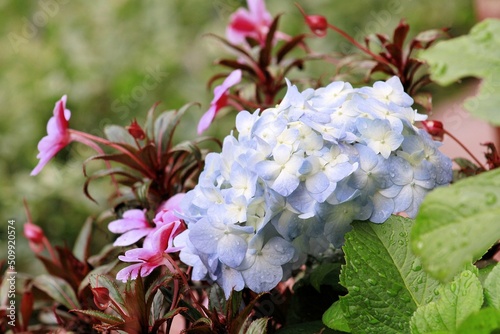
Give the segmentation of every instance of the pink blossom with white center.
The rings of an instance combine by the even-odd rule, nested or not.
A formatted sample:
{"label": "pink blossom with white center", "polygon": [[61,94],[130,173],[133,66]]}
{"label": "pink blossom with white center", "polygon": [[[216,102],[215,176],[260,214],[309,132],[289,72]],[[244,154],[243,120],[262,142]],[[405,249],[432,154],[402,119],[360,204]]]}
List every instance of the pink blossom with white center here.
{"label": "pink blossom with white center", "polygon": [[264,0],[247,0],[249,10],[244,8],[240,8],[230,16],[230,23],[226,30],[227,39],[232,43],[239,44],[245,43],[246,38],[251,38],[264,45],[269,28],[272,22],[272,15],[267,11]]}
{"label": "pink blossom with white center", "polygon": [[175,221],[162,226],[151,234],[150,238],[146,239],[142,248],[133,249],[126,251],[124,256],[119,256],[120,261],[134,263],[123,269],[118,272],[116,278],[121,281],[125,282],[129,279],[135,279],[139,276],[143,277],[147,276],[156,268],[164,264],[172,272],[176,272],[170,261],[168,254],[179,251],[180,247],[173,247],[173,241],[174,237],[184,230],[183,222]]}
{"label": "pink blossom with white center", "polygon": [[214,97],[210,104],[210,108],[208,110],[201,118],[197,129],[199,135],[206,130],[210,125],[220,109],[227,105],[229,92],[228,93],[228,89],[240,82],[242,77],[242,70],[233,70],[220,86],[215,87],[214,92]]}
{"label": "pink blossom with white center", "polygon": [[32,175],[37,175],[50,160],[62,149],[69,144],[72,139],[68,130],[69,121],[71,114],[70,110],[66,109],[66,94],[60,100],[56,102],[53,113],[53,117],[50,118],[47,124],[47,135],[41,139],[38,145],[39,154],[37,156],[40,161],[30,174]]}

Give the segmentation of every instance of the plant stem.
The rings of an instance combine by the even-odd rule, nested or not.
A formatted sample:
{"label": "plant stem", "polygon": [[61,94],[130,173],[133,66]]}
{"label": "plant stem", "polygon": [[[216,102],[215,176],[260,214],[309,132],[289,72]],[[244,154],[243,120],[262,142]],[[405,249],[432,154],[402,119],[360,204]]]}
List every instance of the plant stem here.
{"label": "plant stem", "polygon": [[443,129],[444,133],[450,137],[452,139],[461,147],[465,150],[468,154],[483,170],[487,170],[485,167],[472,153],[461,141],[449,132]]}

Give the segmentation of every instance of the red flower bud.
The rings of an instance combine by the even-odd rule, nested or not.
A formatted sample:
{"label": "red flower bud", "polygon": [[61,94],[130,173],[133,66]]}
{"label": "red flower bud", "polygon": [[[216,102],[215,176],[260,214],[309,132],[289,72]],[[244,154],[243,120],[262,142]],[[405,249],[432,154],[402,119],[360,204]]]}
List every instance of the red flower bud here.
{"label": "red flower bud", "polygon": [[326,36],[328,27],[328,23],[325,17],[320,15],[305,15],[306,23],[307,23],[311,30],[315,35],[319,37],[323,37]]}
{"label": "red flower bud", "polygon": [[142,140],[145,138],[145,133],[135,119],[134,119],[131,124],[131,125],[127,127],[128,132],[132,135],[135,139]]}
{"label": "red flower bud", "polygon": [[45,236],[43,231],[39,226],[34,224],[30,222],[28,222],[24,224],[24,236],[28,239],[30,248],[37,254],[41,252],[42,251],[44,247],[43,243]]}
{"label": "red flower bud", "polygon": [[318,15],[307,15],[303,9],[302,10],[301,6],[296,3],[296,5],[301,12],[305,19],[307,24],[311,30],[315,35],[319,37],[323,37],[327,35],[328,24],[327,20],[324,16]]}
{"label": "red flower bud", "polygon": [[444,127],[442,122],[434,120],[429,120],[431,121],[422,121],[422,124],[425,130],[436,140],[442,141],[445,133]]}
{"label": "red flower bud", "polygon": [[111,299],[109,294],[109,290],[105,287],[96,287],[91,289],[92,292],[94,297],[94,302],[97,307],[102,310],[104,310],[108,308],[111,302]]}
{"label": "red flower bud", "polygon": [[27,239],[32,242],[39,243],[43,242],[44,233],[42,229],[37,225],[34,224],[30,222],[27,222],[24,226],[24,234]]}

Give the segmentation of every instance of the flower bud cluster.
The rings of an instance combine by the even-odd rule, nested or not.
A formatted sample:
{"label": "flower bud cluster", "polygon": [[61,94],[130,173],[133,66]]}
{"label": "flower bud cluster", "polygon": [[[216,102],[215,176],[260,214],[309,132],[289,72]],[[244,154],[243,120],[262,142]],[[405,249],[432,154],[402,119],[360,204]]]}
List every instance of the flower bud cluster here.
{"label": "flower bud cluster", "polygon": [[426,132],[415,127],[414,122],[426,119],[411,108],[413,101],[404,91],[398,78],[394,77],[384,82],[376,82],[373,86],[355,89],[347,82],[334,82],[325,87],[300,91],[288,82],[288,90],[282,102],[274,108],[253,112],[241,111],[236,118],[237,137],[232,134],[225,138],[221,153],[210,153],[206,159],[206,165],[195,188],[186,194],[181,204],[182,215],[189,228],[174,240],[175,247],[181,247],[180,260],[193,267],[192,279],[217,281],[228,296],[232,289],[239,290],[247,287],[256,292],[268,291],[287,278],[294,267],[302,264],[308,254],[318,256],[331,246],[340,247],[353,220],[368,220],[375,223],[383,223],[392,214],[403,212],[413,218],[426,193],[435,187],[449,183],[452,177],[451,160],[438,151],[438,143],[433,141]]}

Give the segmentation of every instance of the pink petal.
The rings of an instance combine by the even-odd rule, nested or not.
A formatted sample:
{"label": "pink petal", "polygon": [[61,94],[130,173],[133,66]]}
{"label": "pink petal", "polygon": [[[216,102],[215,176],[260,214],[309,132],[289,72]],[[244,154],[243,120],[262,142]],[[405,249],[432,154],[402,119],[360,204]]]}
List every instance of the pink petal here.
{"label": "pink petal", "polygon": [[121,255],[117,257],[123,262],[146,262],[151,258],[155,257],[158,253],[158,252],[153,250],[142,248],[133,248],[135,249],[126,250],[125,255]]}
{"label": "pink petal", "polygon": [[39,152],[37,156],[40,160],[36,167],[32,170],[31,175],[35,175],[39,173],[48,162],[63,148],[68,145],[71,140],[68,129],[70,114],[69,110],[65,109],[66,95],[64,95],[56,104],[53,112],[54,116],[50,118],[47,124],[47,135],[40,140],[38,147]]}
{"label": "pink petal", "polygon": [[158,213],[163,210],[178,210],[180,209],[179,205],[185,194],[186,193],[179,193],[171,197],[166,201],[164,202],[158,207],[157,212]]}
{"label": "pink petal", "polygon": [[118,237],[113,244],[115,246],[125,246],[132,245],[143,237],[148,235],[153,229],[151,228],[147,228],[143,229],[135,229],[127,232]]}
{"label": "pink petal", "polygon": [[120,280],[125,283],[129,278],[133,280],[134,279],[136,279],[143,264],[139,263],[140,264],[134,264],[124,268],[117,273],[116,278],[118,280]]}
{"label": "pink petal", "polygon": [[133,229],[152,228],[148,222],[145,215],[145,210],[134,209],[133,210],[129,210],[124,213],[122,218],[109,223],[108,228],[111,232],[116,233],[123,233],[129,231]]}
{"label": "pink petal", "polygon": [[215,87],[214,92],[214,98],[211,103],[211,106],[208,110],[202,117],[198,125],[198,134],[200,134],[206,130],[210,125],[219,109],[225,106],[225,102],[223,105],[218,102],[223,98],[229,88],[235,85],[241,81],[242,75],[242,70],[233,70],[230,74],[224,81],[221,85]]}
{"label": "pink petal", "polygon": [[247,0],[247,4],[249,9],[251,13],[258,23],[263,24],[263,23],[269,26],[272,20],[272,18],[269,12],[267,11],[264,0]]}
{"label": "pink petal", "polygon": [[211,106],[207,112],[203,115],[199,122],[197,130],[198,134],[200,134],[204,132],[210,125],[215,116],[216,110],[215,111],[215,106]]}

